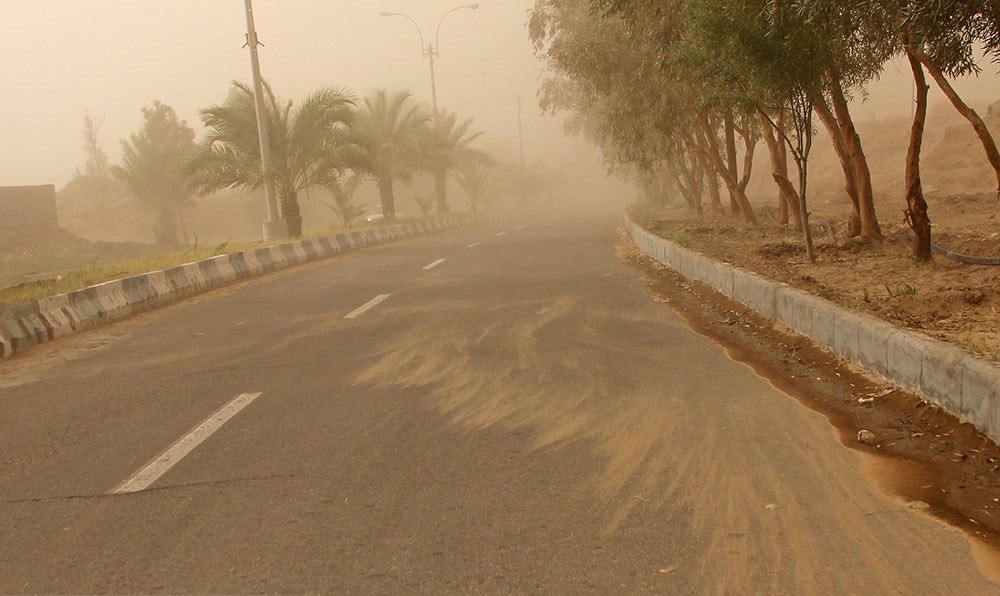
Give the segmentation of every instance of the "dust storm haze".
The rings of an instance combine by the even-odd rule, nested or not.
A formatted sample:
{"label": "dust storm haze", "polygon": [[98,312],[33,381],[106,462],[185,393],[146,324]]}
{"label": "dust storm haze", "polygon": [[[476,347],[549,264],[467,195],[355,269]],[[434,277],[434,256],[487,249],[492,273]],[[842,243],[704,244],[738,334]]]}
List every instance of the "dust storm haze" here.
{"label": "dust storm haze", "polygon": [[[0,76],[4,82],[3,142],[0,146],[0,185],[54,184],[60,190],[86,160],[80,133],[85,112],[101,123],[99,141],[113,164],[120,158],[120,141],[140,127],[142,107],[158,100],[174,108],[180,118],[201,134],[199,110],[225,100],[232,80],[249,81],[243,3],[239,0],[46,0],[42,2],[3,0],[0,27]],[[564,178],[558,194],[570,204],[634,200],[636,190],[606,176],[597,150],[562,133],[560,119],[541,114],[535,96],[544,71],[528,40],[525,24],[534,0],[483,0],[476,10],[463,9],[441,16],[462,3],[452,0],[258,0],[254,4],[263,73],[281,99],[297,101],[324,85],[345,88],[360,98],[376,88],[408,89],[423,103],[430,104],[429,64],[421,54],[418,26],[426,43],[433,43],[440,22],[436,79],[440,106],[474,121],[474,129],[486,132],[478,144],[504,161],[516,161],[518,153],[516,94],[523,97],[526,164],[543,163]],[[902,129],[911,108],[911,82],[901,64],[890,64],[853,107],[859,122],[898,117]],[[995,69],[988,63],[982,76],[957,80],[956,90],[979,109],[1000,96]],[[953,118],[936,87],[931,92],[931,127],[936,117]],[[306,200],[307,225],[326,225],[330,214]],[[756,173],[753,188],[768,194],[768,175]],[[402,209],[408,212],[407,196],[425,191],[418,180],[413,190],[401,192]],[[145,231],[109,236],[113,240],[143,240]],[[81,228],[73,230],[96,240],[102,230]],[[372,205],[374,190],[365,187],[358,195]],[[147,227],[139,208],[130,227]],[[399,16],[382,17],[381,12],[405,13],[419,26]],[[224,237],[233,233],[202,230],[202,235]],[[262,218],[262,205],[246,219]]]}
{"label": "dust storm haze", "polygon": [[[0,147],[0,185],[54,184],[60,190],[86,160],[81,135],[84,115],[88,112],[102,124],[98,138],[113,164],[120,158],[120,141],[140,127],[142,107],[158,100],[170,106],[201,136],[203,129],[198,110],[225,101],[232,80],[250,81],[250,65],[244,42],[246,26],[242,0],[47,0],[43,2],[3,0],[0,27],[0,75],[4,82],[3,143]],[[440,21],[439,56],[435,63],[439,106],[474,120],[474,129],[486,131],[479,144],[504,162],[518,159],[516,94],[522,94],[527,165],[542,162],[567,177],[560,194],[573,193],[586,202],[622,192],[622,185],[606,180],[596,150],[562,134],[560,121],[540,114],[535,97],[543,65],[535,58],[524,25],[534,0],[484,0],[476,10],[447,11],[464,3],[454,0],[254,0],[262,73],[280,99],[297,101],[323,86],[345,88],[360,98],[376,88],[409,89],[421,103],[430,104],[430,76],[415,25],[400,16],[382,17],[379,12],[402,12],[417,22],[425,43],[431,43]]]}

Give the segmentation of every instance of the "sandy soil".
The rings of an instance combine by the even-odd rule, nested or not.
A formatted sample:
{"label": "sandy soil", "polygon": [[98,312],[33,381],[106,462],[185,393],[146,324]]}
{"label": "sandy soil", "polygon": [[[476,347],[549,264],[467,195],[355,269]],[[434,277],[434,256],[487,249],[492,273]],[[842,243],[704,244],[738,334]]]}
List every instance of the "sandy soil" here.
{"label": "sandy soil", "polygon": [[[640,214],[639,220],[647,229],[694,250],[823,297],[848,308],[872,314],[894,324],[961,347],[981,357],[1000,362],[1000,266],[981,266],[959,263],[937,254],[929,264],[914,263],[901,212],[894,213],[893,205],[884,205],[880,215],[885,242],[865,244],[846,237],[846,205],[826,201],[810,209],[818,255],[816,264],[808,263],[800,233],[791,226],[779,226],[762,215],[760,227],[752,227],[729,215],[710,213],[700,218],[682,207],[668,207]],[[1000,201],[991,193],[928,196],[933,227],[933,242],[955,252],[986,257],[1000,257]],[[833,229],[832,238],[818,228],[821,221],[827,221]]]}

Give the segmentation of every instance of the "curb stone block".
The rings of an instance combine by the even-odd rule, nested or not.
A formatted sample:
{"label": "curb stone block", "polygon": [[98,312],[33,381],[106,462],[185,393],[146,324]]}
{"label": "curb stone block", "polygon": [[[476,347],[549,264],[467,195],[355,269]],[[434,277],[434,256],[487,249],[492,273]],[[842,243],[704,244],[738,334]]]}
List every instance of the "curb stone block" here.
{"label": "curb stone block", "polygon": [[820,299],[813,300],[812,310],[811,339],[819,345],[830,351],[834,351],[835,347],[835,337],[836,315],[837,307],[828,301]]}
{"label": "curb stone block", "polygon": [[923,373],[923,354],[933,345],[930,340],[898,328],[887,340],[887,377],[898,383],[901,387],[913,391],[920,391]]}
{"label": "curb stone block", "polygon": [[888,376],[888,338],[899,329],[890,324],[870,316],[862,316],[862,322],[858,328],[858,360],[861,365],[883,376]]}
{"label": "curb stone block", "polygon": [[784,284],[775,292],[775,317],[785,325],[801,335],[812,338],[813,305],[816,300],[813,296]]}
{"label": "curb stone block", "polygon": [[986,362],[973,360],[966,362],[962,375],[961,392],[961,420],[969,422],[989,436],[1000,436],[1000,428],[997,428],[994,412],[997,406],[997,401],[1000,397],[1000,368]]}
{"label": "curb stone block", "polygon": [[928,346],[922,356],[922,367],[921,392],[936,403],[957,416],[961,416],[962,410],[962,389],[964,366],[964,354],[958,349],[948,345],[935,343]]}
{"label": "curb stone block", "polygon": [[220,255],[199,261],[112,281],[23,304],[0,308],[0,358],[7,358],[40,343],[160,305],[180,300],[184,297],[229,282],[276,270],[285,265],[298,264],[345,251],[383,243],[390,240],[435,230],[451,229],[467,222],[476,222],[478,218],[450,218],[437,225],[427,223],[398,225],[391,228],[349,233]]}
{"label": "curb stone block", "polygon": [[776,294],[780,284],[766,280],[744,270],[733,270],[733,298],[769,318],[774,318],[776,311]]}

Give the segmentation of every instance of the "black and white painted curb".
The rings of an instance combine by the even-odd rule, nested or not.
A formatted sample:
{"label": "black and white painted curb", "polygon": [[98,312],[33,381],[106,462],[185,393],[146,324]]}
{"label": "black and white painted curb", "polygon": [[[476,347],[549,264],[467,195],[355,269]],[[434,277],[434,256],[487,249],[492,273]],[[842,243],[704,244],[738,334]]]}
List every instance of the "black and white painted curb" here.
{"label": "black and white painted curb", "polygon": [[42,299],[29,303],[0,308],[0,358],[6,358],[44,342],[162,305],[229,283],[272,271],[360,248],[463,226],[481,219],[473,216],[459,216],[424,222],[403,224],[281,244],[274,246],[226,254],[154,272],[137,275]]}
{"label": "black and white painted curb", "polygon": [[977,358],[954,346],[895,326],[872,316],[846,310],[829,301],[736,267],[716,261],[652,234],[625,216],[624,224],[630,236],[641,251],[687,278],[705,283],[723,294],[776,321],[838,356],[853,362],[894,385],[912,392],[952,413],[962,421],[970,423],[995,442],[1000,443],[1000,368],[990,362]]}

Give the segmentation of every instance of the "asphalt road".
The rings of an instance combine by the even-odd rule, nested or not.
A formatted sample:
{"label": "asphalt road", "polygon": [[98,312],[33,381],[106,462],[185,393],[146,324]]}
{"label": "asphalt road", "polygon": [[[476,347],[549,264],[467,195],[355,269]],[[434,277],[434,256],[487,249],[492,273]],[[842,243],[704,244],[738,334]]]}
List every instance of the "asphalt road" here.
{"label": "asphalt road", "polygon": [[611,217],[516,218],[355,252],[219,290],[177,305],[53,343],[0,364],[0,593],[182,592],[753,593],[979,594],[1000,592],[982,573],[966,536],[878,489],[879,465],[842,446],[827,421],[729,357],[724,349],[690,330],[680,317],[646,290],[647,280],[619,262],[617,224]]}

